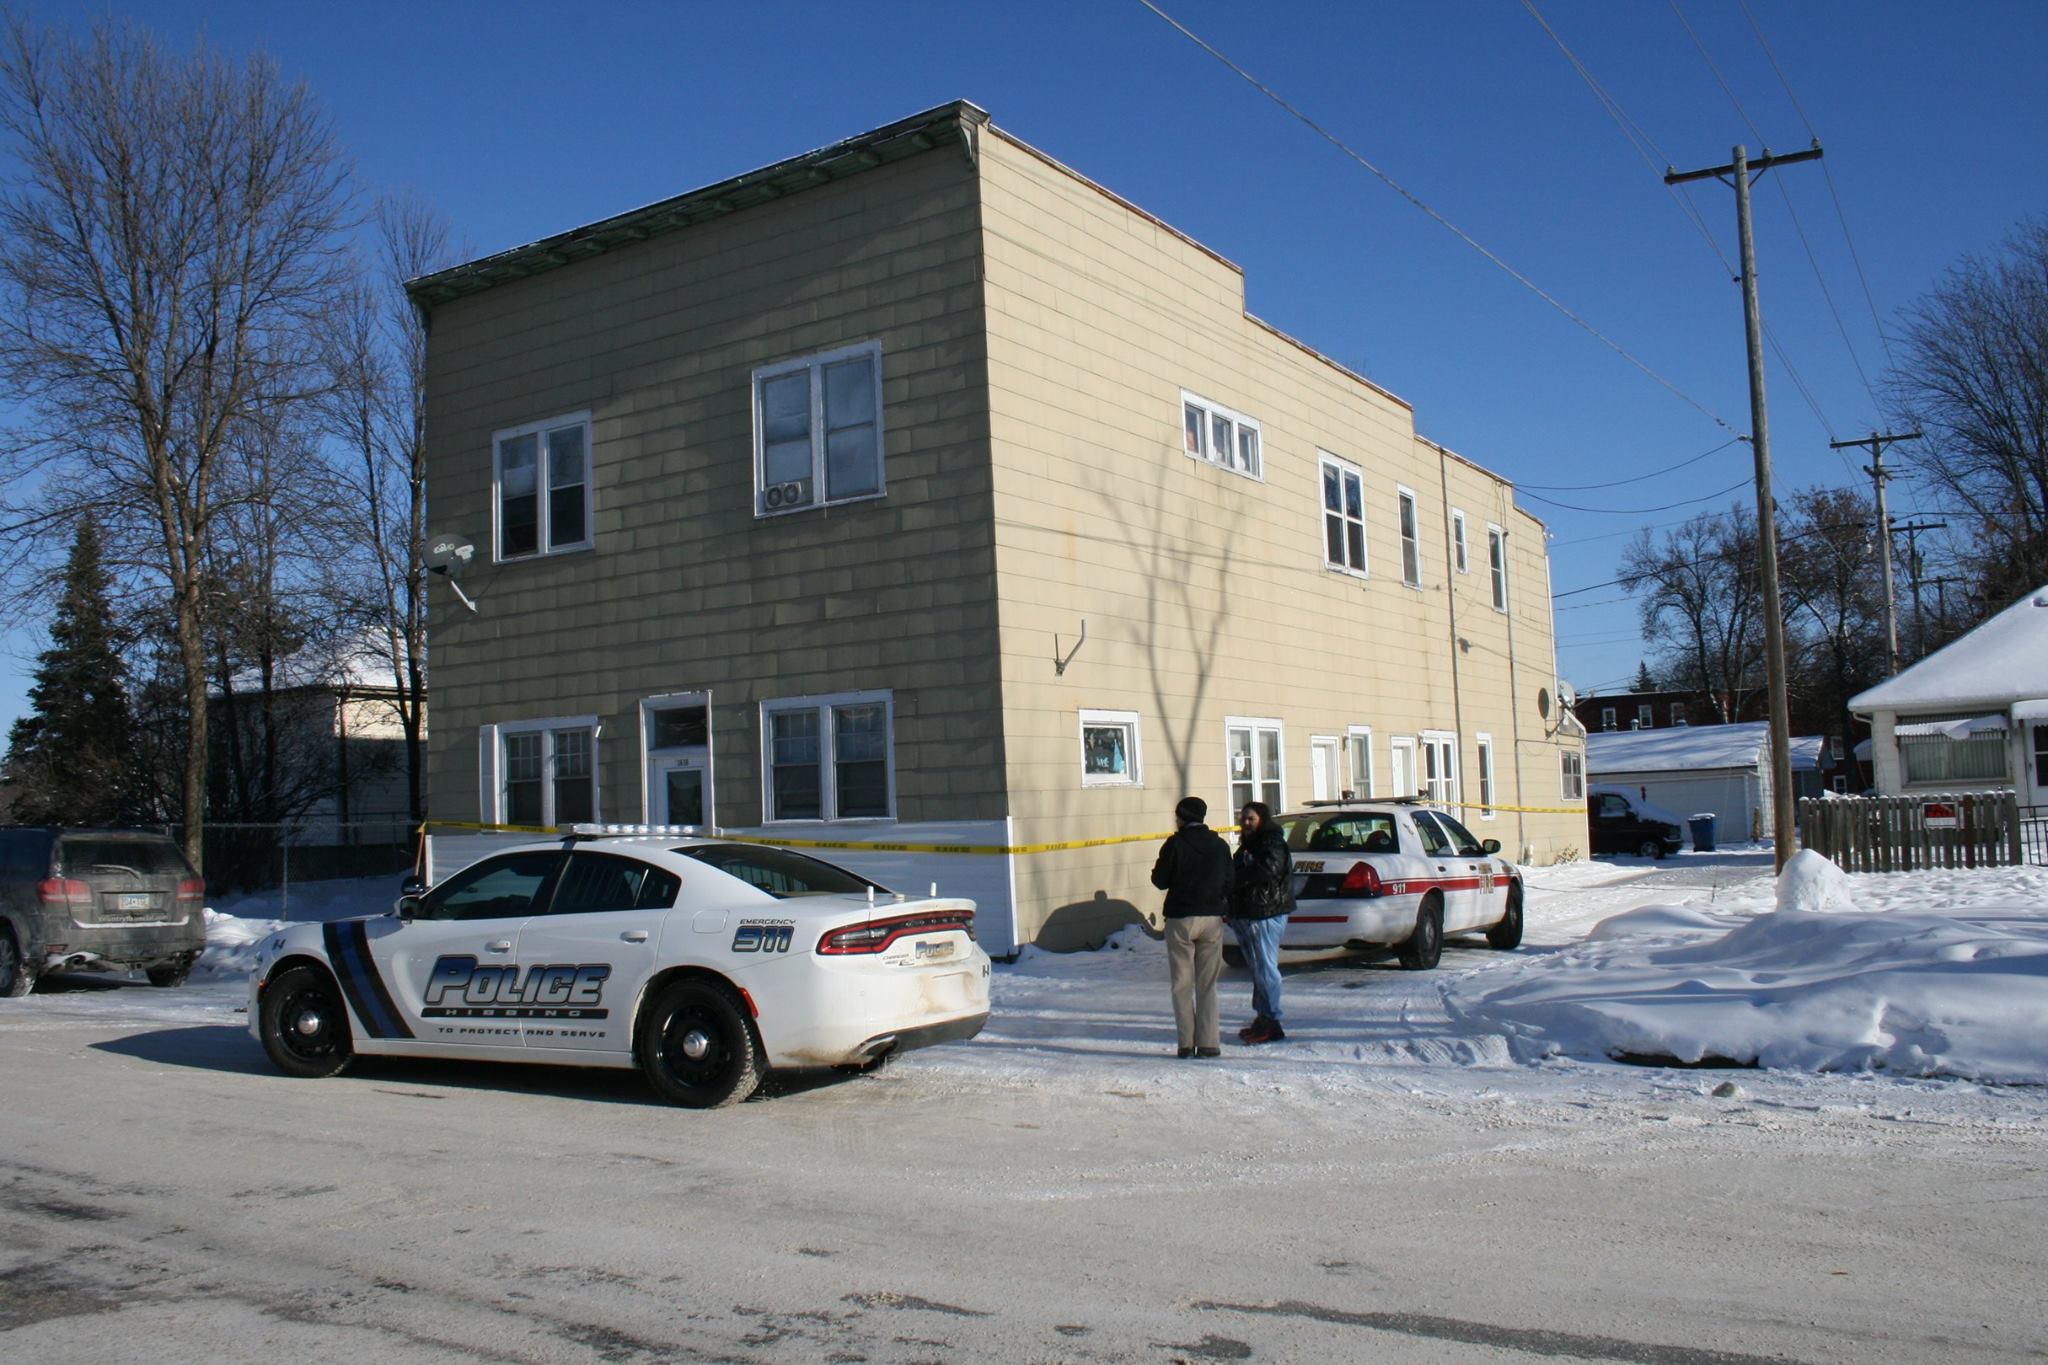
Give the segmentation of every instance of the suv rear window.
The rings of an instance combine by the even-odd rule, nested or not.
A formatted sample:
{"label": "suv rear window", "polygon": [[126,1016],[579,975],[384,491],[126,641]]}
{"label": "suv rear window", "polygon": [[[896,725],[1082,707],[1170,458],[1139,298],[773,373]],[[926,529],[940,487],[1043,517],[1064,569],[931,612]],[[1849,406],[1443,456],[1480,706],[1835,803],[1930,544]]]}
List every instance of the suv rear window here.
{"label": "suv rear window", "polygon": [[190,875],[190,870],[180,850],[167,838],[120,838],[67,836],[59,840],[59,867],[61,876],[79,878],[98,874],[125,873],[139,876]]}

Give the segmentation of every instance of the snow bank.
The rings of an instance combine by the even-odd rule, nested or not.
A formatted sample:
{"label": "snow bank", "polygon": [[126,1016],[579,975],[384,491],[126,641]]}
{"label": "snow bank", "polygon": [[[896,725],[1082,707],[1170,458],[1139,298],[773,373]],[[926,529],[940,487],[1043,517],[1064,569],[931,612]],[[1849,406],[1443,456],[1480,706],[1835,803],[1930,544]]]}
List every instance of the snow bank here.
{"label": "snow bank", "polygon": [[2039,879],[2024,875],[1995,878],[1990,899],[1975,904],[1964,882],[1948,905],[1923,879],[1914,908],[1870,909],[1851,898],[1851,878],[1810,850],[1787,862],[1774,901],[1739,901],[1718,907],[1648,906],[1603,921],[1577,946],[1519,963],[1516,971],[1449,983],[1445,1005],[1467,1027],[1490,1026],[1508,1033],[1518,1057],[1596,1056],[1732,1062],[1806,1071],[1883,1070],[1906,1075],[1963,1077],[1987,1082],[2048,1084],[2048,899],[2012,892]]}

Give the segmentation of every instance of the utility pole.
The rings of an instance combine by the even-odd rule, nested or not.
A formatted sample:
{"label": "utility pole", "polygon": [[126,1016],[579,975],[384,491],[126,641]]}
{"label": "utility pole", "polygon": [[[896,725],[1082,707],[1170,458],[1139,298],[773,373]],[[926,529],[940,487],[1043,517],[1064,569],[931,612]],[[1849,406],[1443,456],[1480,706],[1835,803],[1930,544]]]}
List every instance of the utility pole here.
{"label": "utility pole", "polygon": [[1777,542],[1767,430],[1760,313],[1756,278],[1750,197],[1752,165],[1758,177],[1774,165],[1819,159],[1823,152],[1817,138],[1808,150],[1775,157],[1765,148],[1759,161],[1751,163],[1742,144],[1735,145],[1730,165],[1680,173],[1668,168],[1664,180],[1667,186],[1711,177],[1732,184],[1736,199],[1748,366],[1767,653],[1772,761],[1774,856],[1776,870],[1781,872],[1789,857],[1794,835],[1794,806],[1790,766],[1788,701],[1783,618],[1779,595]]}
{"label": "utility pole", "polygon": [[1908,539],[1908,568],[1912,583],[1917,656],[1924,657],[1926,653],[1926,639],[1921,594],[1921,573],[1922,562],[1917,550],[1917,533],[1946,528],[1946,522],[1908,522],[1888,526],[1891,532],[1904,533]]}
{"label": "utility pole", "polygon": [[[1896,618],[1894,579],[1887,507],[1886,486],[1891,474],[1883,468],[1883,450],[1886,445],[1895,442],[1920,439],[1921,433],[1881,434],[1874,432],[1866,439],[1830,442],[1830,449],[1838,449],[1868,446],[1872,452],[1872,464],[1864,471],[1874,477],[1876,522],[1881,531],[1881,553],[1882,585],[1887,633],[1887,676],[1898,673],[1898,634]],[[1920,620],[1917,593],[1915,605],[1916,626]],[[1921,651],[1924,655],[1924,630]]]}

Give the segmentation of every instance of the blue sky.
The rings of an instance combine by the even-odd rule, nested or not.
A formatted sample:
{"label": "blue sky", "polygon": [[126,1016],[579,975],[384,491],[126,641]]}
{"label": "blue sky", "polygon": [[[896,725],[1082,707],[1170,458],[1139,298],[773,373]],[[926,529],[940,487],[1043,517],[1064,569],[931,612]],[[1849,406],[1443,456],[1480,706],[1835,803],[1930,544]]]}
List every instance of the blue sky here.
{"label": "blue sky", "polygon": [[[1032,4],[493,4],[43,3],[26,7],[39,21],[82,28],[98,12],[136,21],[180,49],[200,36],[229,53],[262,48],[319,94],[370,192],[411,188],[438,207],[473,254],[496,251],[756,167],[958,97],[983,105],[996,122],[1240,264],[1251,310],[1412,402],[1420,432],[1554,500],[1613,511],[1577,512],[1522,496],[1552,529],[1553,584],[1560,593],[1610,580],[1628,534],[1746,496],[1668,507],[1746,480],[1751,456],[1740,443],[1662,479],[1569,491],[1653,471],[1718,446],[1749,426],[1739,290],[1659,178],[1666,158],[1682,169],[1725,162],[1734,143],[1794,151],[1819,134],[1827,160],[1773,171],[1755,191],[1763,310],[1813,403],[1774,356],[1766,379],[1778,490],[1866,481],[1864,453],[1827,447],[1883,425],[1873,392],[1889,362],[1878,331],[1965,253],[1993,250],[2021,217],[2048,212],[2047,4],[1747,1],[1786,81],[1783,85],[1736,0],[1534,0],[1536,9],[1658,150],[1648,166],[1528,9],[1512,0],[1244,5],[1212,0],[1157,3],[1684,393],[1660,387],[1133,0]],[[1604,588],[1559,599],[1560,671],[1582,689],[1624,687],[1643,652],[1630,603]],[[19,713],[40,635],[14,631],[0,660],[0,723]],[[1732,192],[1712,183],[1681,191],[1734,259]],[[1903,479],[1893,485],[1895,517],[1940,507]]]}

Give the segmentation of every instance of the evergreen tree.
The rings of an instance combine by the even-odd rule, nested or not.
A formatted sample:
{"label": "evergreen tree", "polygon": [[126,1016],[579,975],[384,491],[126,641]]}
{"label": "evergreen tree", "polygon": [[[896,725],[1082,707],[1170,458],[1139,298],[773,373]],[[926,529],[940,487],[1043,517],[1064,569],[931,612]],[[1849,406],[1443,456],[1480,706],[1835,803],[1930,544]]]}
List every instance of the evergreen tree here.
{"label": "evergreen tree", "polygon": [[1652,675],[1645,661],[1639,661],[1639,666],[1631,689],[1636,692],[1650,692],[1657,689]]}
{"label": "evergreen tree", "polygon": [[80,520],[64,575],[48,650],[41,653],[30,694],[31,712],[14,722],[4,763],[4,777],[12,790],[14,819],[29,824],[115,825],[135,818],[127,765],[134,748],[134,724],[108,596],[109,583],[98,526],[89,514]]}

